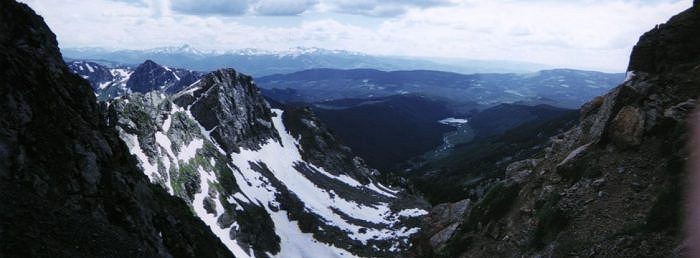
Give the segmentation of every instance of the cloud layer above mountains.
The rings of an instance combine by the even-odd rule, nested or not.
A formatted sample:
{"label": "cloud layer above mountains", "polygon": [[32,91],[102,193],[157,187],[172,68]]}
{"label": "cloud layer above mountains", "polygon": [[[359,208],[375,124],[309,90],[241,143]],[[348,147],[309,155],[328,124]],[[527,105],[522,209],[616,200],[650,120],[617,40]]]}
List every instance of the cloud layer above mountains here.
{"label": "cloud layer above mountains", "polygon": [[44,17],[57,35],[62,47],[102,47],[118,49],[140,49],[188,44],[202,50],[229,50],[247,48],[278,50],[299,46],[349,50],[384,55],[420,56],[527,61],[565,67],[617,71],[623,71],[626,67],[630,50],[642,33],[692,5],[692,0],[591,0],[569,1],[541,0],[334,0],[196,0],[23,0]]}

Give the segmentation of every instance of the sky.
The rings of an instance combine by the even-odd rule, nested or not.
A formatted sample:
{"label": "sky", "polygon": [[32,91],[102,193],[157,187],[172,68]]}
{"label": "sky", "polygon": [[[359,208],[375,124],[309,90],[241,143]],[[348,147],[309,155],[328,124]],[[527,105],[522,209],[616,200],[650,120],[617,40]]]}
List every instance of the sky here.
{"label": "sky", "polygon": [[57,36],[61,48],[96,47],[111,49],[145,49],[161,47],[188,45],[203,51],[227,51],[248,48],[271,50],[284,50],[295,47],[315,47],[353,51],[376,55],[461,58],[469,59],[522,61],[545,64],[550,66],[620,72],[626,69],[631,49],[642,34],[675,14],[692,6],[692,0],[343,0],[60,0],[22,0],[43,17]]}

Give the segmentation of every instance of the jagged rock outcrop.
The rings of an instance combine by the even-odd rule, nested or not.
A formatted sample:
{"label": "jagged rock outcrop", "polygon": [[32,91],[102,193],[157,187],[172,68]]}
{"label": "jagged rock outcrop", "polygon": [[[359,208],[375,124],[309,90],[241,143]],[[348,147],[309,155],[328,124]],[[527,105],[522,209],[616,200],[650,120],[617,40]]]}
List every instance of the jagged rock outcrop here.
{"label": "jagged rock outcrop", "polygon": [[[256,149],[266,140],[272,138],[279,138],[271,121],[272,113],[268,104],[254,85],[250,76],[240,74],[232,69],[222,69],[208,74],[187,90],[174,96],[174,103],[183,107],[189,106],[192,114],[199,122],[221,146],[227,152],[238,152],[241,147],[249,149]],[[212,112],[212,110],[218,110],[226,112]]]}
{"label": "jagged rock outcrop", "polygon": [[100,90],[103,86],[105,82],[111,82],[117,79],[117,74],[112,74],[112,71],[107,67],[97,63],[88,61],[73,61],[67,63],[69,69],[82,77],[87,80],[93,88],[94,91]]}
{"label": "jagged rock outcrop", "polygon": [[[551,139],[550,146],[534,160],[517,162],[508,167],[506,177],[493,185],[483,198],[474,201],[471,210],[463,216],[464,221],[451,239],[437,243],[426,242],[436,230],[427,231],[417,239],[416,256],[434,255],[448,257],[505,257],[528,256],[551,257],[574,256],[623,257],[658,257],[681,256],[687,248],[684,244],[682,230],[685,185],[689,115],[694,107],[700,85],[700,15],[696,2],[693,7],[672,18],[641,37],[631,56],[629,79],[609,93],[588,103],[582,108],[579,124],[570,130]],[[436,220],[427,219],[423,228],[445,228]]]}
{"label": "jagged rock outcrop", "polygon": [[145,174],[172,194],[183,199],[237,257],[267,257],[273,255],[284,257],[385,256],[397,255],[408,248],[410,236],[418,230],[419,217],[425,214],[426,203],[401,189],[387,187],[378,182],[376,171],[369,168],[346,147],[340,145],[315,116],[303,108],[271,109],[249,76],[241,74],[232,69],[221,69],[205,75],[196,83],[172,95],[159,90],[141,94],[129,94],[110,101],[110,122],[116,124],[123,139],[138,158]]}
{"label": "jagged rock outcrop", "polygon": [[6,0],[0,2],[0,62],[2,79],[0,85],[0,190],[0,256],[5,257],[232,257],[231,253],[188,208],[183,201],[169,195],[159,187],[148,182],[114,128],[108,126],[103,116],[104,106],[98,105],[87,81],[71,73],[62,60],[55,37],[41,18],[25,5]]}

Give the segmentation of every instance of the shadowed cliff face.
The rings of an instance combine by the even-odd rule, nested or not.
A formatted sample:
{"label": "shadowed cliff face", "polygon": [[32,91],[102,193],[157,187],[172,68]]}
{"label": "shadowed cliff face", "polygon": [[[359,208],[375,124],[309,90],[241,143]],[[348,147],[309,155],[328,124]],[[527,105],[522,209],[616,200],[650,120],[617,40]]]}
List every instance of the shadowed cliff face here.
{"label": "shadowed cliff face", "polygon": [[[700,35],[697,28],[700,18],[695,11],[687,11],[670,19],[666,24],[662,24],[641,36],[638,44],[634,47],[629,64],[628,71],[636,71],[650,73],[660,73],[681,71],[691,69],[700,64],[700,48],[696,47],[700,44]],[[693,5],[697,8],[697,0]]]}
{"label": "shadowed cliff face", "polygon": [[[568,131],[552,138],[548,148],[530,159],[512,163],[505,169],[505,177],[492,185],[484,196],[465,205],[437,206],[426,219],[424,228],[430,228],[416,242],[416,256],[475,257],[488,257],[541,256],[664,257],[685,255],[688,247],[682,232],[683,210],[685,205],[686,163],[689,156],[686,147],[689,137],[688,126],[700,87],[700,14],[696,3],[694,7],[681,13],[641,37],[631,56],[628,80],[607,94],[594,99],[582,107],[579,124]],[[445,213],[447,207],[464,207],[456,213]]]}
{"label": "shadowed cliff face", "polygon": [[0,84],[0,211],[0,257],[45,257],[49,256],[70,257],[231,257],[230,253],[199,219],[194,216],[183,202],[148,182],[114,129],[107,126],[102,112],[106,109],[97,104],[91,88],[86,81],[69,72],[60,55],[55,38],[42,19],[25,5],[9,1],[0,1],[0,63],[2,80]]}

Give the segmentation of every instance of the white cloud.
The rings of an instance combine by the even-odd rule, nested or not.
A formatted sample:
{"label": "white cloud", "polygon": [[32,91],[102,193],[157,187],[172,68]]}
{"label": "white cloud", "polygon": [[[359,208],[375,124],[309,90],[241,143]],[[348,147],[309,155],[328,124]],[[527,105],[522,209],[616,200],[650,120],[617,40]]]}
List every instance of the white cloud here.
{"label": "white cloud", "polygon": [[260,0],[252,5],[252,9],[253,13],[260,15],[298,15],[308,10],[317,4],[319,2],[316,0]]}
{"label": "white cloud", "polygon": [[330,10],[337,12],[363,15],[379,17],[390,17],[402,15],[412,8],[427,8],[439,6],[443,6],[452,4],[451,0],[327,0],[323,2],[327,7]]}
{"label": "white cloud", "polygon": [[170,0],[170,8],[174,11],[187,14],[202,15],[222,15],[226,16],[233,15],[241,15],[247,12],[249,8],[249,0],[210,0],[206,1],[198,0]]}
{"label": "white cloud", "polygon": [[208,16],[212,15],[219,16],[231,16],[254,15],[269,16],[287,16],[298,15],[306,11],[315,6],[319,2],[316,0],[210,0],[206,1],[196,0],[170,0],[170,8],[174,11],[185,14]]}
{"label": "white cloud", "polygon": [[[297,15],[285,17],[257,17],[254,24],[251,16],[220,15],[183,13],[172,7],[175,2],[184,0],[150,0],[142,4],[134,4],[134,0],[109,1],[105,0],[58,0],[54,1],[26,0],[28,4],[44,17],[57,35],[62,47],[77,47],[90,46],[116,48],[139,49],[187,44],[206,50],[228,50],[252,47],[267,49],[285,49],[297,46],[310,46],[358,51],[374,54],[449,57],[528,61],[566,67],[622,71],[626,68],[629,52],[642,33],[692,5],[691,0],[641,2],[617,0],[612,1],[584,0],[579,2],[543,0],[533,1],[501,1],[467,0],[445,4],[422,5],[414,4],[406,6],[402,13],[392,17],[367,17],[363,15],[338,15],[327,0],[271,0],[250,0],[245,13],[272,15]],[[214,1],[211,6],[198,6],[202,11],[213,7]]]}

